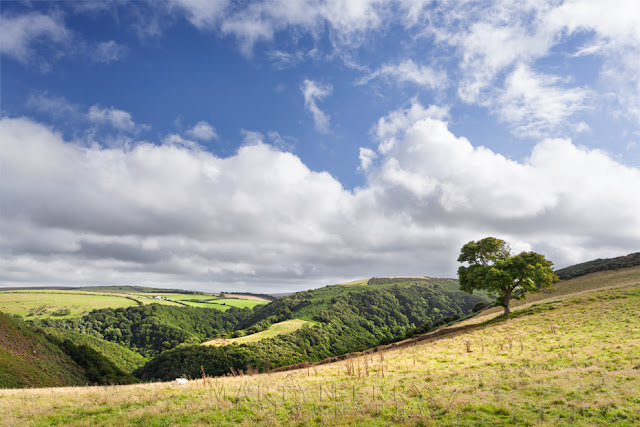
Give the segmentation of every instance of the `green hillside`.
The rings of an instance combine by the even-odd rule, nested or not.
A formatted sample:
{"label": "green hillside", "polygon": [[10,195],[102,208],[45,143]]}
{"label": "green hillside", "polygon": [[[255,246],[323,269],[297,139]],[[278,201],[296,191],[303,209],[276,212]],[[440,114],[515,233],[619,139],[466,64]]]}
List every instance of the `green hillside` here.
{"label": "green hillside", "polygon": [[46,387],[68,385],[86,385],[87,380],[82,371],[72,360],[55,345],[17,321],[3,313],[0,313],[0,388],[37,387]]}
{"label": "green hillside", "polygon": [[144,365],[147,360],[139,354],[119,344],[107,341],[85,333],[81,333],[69,330],[53,328],[42,328],[43,333],[63,340],[67,339],[76,344],[88,346],[100,353],[113,364],[125,372],[130,372]]}
{"label": "green hillside", "polygon": [[636,266],[640,266],[640,252],[637,252],[624,256],[606,259],[598,259],[578,264],[561,269],[556,270],[556,275],[562,280],[566,280],[596,272],[622,269]]}
{"label": "green hillside", "polygon": [[49,390],[0,391],[0,412],[8,425],[68,424],[73,425],[212,425],[264,425],[279,426],[302,425],[370,425],[551,426],[628,426],[640,424],[640,285],[608,282],[616,288],[592,291],[515,310],[509,318],[501,316],[447,335],[439,335],[386,347],[332,363],[305,366],[284,372],[199,379],[181,387],[169,382],[113,388],[62,389],[53,396]]}
{"label": "green hillside", "polygon": [[236,328],[241,330],[225,334],[222,338],[235,338],[260,332],[268,329],[270,325],[292,319],[314,321],[314,326],[306,326],[291,332],[240,345],[233,344],[223,347],[183,346],[161,353],[135,374],[143,379],[168,379],[184,375],[197,376],[203,367],[208,374],[220,375],[230,372],[232,368],[238,370],[256,369],[263,371],[282,366],[309,361],[316,361],[354,351],[362,350],[403,338],[417,327],[434,324],[444,319],[456,319],[468,315],[477,303],[484,302],[482,298],[459,292],[450,292],[435,284],[398,279],[389,283],[347,286],[337,285],[297,293],[279,299],[255,311],[253,315],[240,322]]}
{"label": "green hillside", "polygon": [[[635,267],[601,271],[580,276],[570,279],[561,281],[555,284],[552,289],[543,291],[539,293],[527,295],[526,299],[520,300],[512,300],[511,307],[520,307],[540,301],[559,298],[573,294],[587,292],[599,289],[613,287],[637,284],[640,283],[640,266]],[[497,314],[503,311],[501,307],[495,307],[483,312],[482,315]]]}
{"label": "green hillside", "polygon": [[120,344],[146,357],[155,355],[184,343],[199,343],[222,333],[234,330],[239,323],[253,313],[252,309],[232,307],[225,311],[208,308],[151,304],[142,306],[116,309],[99,309],[78,318],[68,319],[47,319],[28,321],[31,326],[63,329],[94,336],[111,342]]}
{"label": "green hillside", "polygon": [[[326,286],[322,288],[300,292],[280,298],[257,311],[252,316],[240,323],[239,329],[251,328],[257,324],[275,316],[281,320],[285,320],[289,318],[296,318],[304,320],[313,320],[321,312],[331,307],[337,298],[345,297],[351,294],[378,292],[393,289],[421,288],[437,290],[438,294],[456,292],[451,295],[464,299],[466,294],[459,291],[458,282],[454,279],[424,278],[373,278],[366,281],[366,286],[363,281],[358,281],[347,284],[333,285]],[[484,299],[484,294],[474,294],[476,302]],[[435,321],[438,316],[436,311],[434,318],[429,319]]]}

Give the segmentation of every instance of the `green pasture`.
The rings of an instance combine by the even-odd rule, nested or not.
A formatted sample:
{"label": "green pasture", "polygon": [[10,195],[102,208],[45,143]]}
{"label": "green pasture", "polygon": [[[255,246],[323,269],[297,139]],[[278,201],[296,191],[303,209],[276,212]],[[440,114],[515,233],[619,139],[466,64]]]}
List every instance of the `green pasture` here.
{"label": "green pasture", "polygon": [[265,339],[274,337],[278,335],[294,332],[296,330],[301,328],[306,325],[310,326],[317,323],[298,319],[292,319],[270,325],[268,329],[257,333],[241,337],[230,339],[217,339],[203,343],[203,345],[209,345],[222,346],[232,344],[241,344],[255,342]]}
{"label": "green pasture", "polygon": [[502,316],[451,334],[356,355],[334,363],[302,365],[300,369],[257,375],[251,372],[237,373],[233,376],[192,380],[186,385],[177,385],[173,382],[120,386],[26,390],[0,390],[0,412],[6,425],[260,425],[283,426],[359,425],[388,426],[392,425],[529,426],[640,426],[640,287],[627,285],[578,295],[515,310],[509,318]]}
{"label": "green pasture", "polygon": [[9,314],[21,315],[25,318],[67,318],[80,316],[94,309],[111,308],[124,308],[139,305],[135,300],[120,296],[85,293],[76,293],[69,291],[40,291],[14,291],[0,292],[0,311]]}

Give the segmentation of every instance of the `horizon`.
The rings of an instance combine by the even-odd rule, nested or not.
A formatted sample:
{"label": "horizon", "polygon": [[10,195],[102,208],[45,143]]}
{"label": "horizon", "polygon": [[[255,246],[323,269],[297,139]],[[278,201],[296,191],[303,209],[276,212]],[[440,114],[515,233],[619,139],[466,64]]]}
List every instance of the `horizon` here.
{"label": "horizon", "polygon": [[295,3],[176,0],[121,2],[2,2],[0,21],[0,288],[51,286],[144,286],[214,292],[282,293],[311,289],[366,277],[423,276],[455,278],[460,247],[469,241],[492,235],[508,241],[515,252],[534,250],[554,262],[556,269],[598,258],[623,256],[640,250],[640,192],[640,4],[629,0],[610,5],[585,0],[549,1],[523,6],[501,0],[487,2],[371,1],[344,4],[333,0]]}

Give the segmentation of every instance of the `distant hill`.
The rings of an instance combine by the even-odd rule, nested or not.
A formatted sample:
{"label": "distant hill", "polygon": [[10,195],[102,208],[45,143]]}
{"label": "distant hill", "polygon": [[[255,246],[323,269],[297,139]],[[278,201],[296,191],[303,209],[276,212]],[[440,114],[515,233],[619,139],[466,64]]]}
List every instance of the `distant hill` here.
{"label": "distant hill", "polygon": [[614,258],[604,259],[598,259],[578,264],[554,271],[561,280],[566,280],[592,273],[602,271],[622,269],[636,266],[640,266],[640,252],[636,252],[628,255]]}

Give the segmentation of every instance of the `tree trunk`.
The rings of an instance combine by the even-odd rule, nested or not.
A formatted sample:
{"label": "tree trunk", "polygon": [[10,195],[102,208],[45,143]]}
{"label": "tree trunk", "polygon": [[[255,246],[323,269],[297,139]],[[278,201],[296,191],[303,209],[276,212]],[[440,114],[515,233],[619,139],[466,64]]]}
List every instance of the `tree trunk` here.
{"label": "tree trunk", "polygon": [[508,315],[511,313],[510,308],[510,298],[512,291],[511,289],[507,289],[504,294],[503,303],[504,311],[503,315]]}

